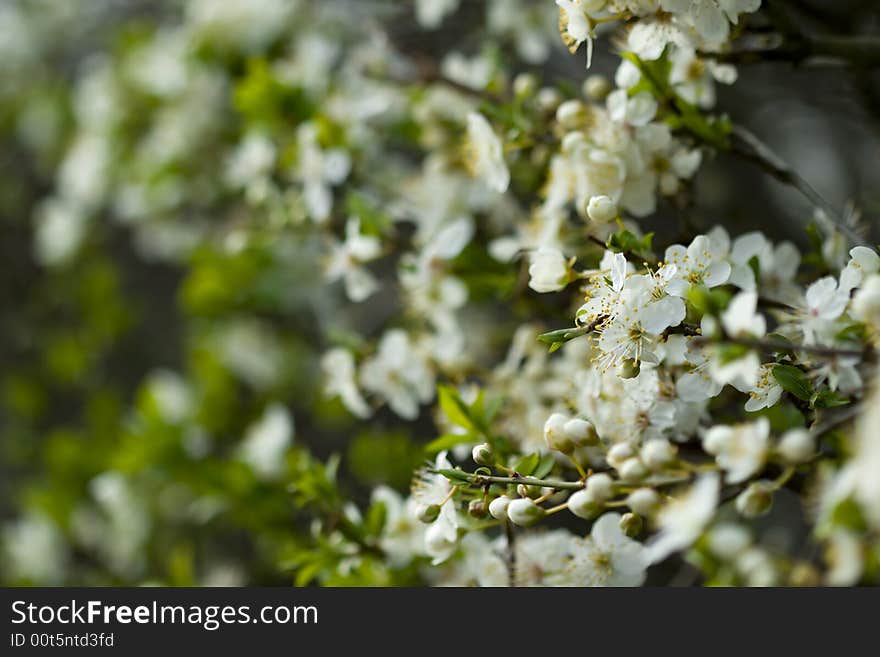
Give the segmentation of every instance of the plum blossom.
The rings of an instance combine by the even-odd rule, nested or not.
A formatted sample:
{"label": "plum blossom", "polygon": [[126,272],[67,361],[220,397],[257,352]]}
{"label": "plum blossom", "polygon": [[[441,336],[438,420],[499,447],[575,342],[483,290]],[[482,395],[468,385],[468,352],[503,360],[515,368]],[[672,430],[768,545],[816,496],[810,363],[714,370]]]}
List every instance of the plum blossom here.
{"label": "plum blossom", "polygon": [[701,535],[710,521],[718,504],[720,482],[717,473],[701,475],[685,494],[663,507],[657,519],[660,531],[647,545],[647,555],[650,563],[657,563],[671,554],[689,546]]}
{"label": "plum blossom", "polygon": [[709,429],[703,436],[703,445],[708,453],[715,455],[717,463],[726,473],[725,482],[730,483],[740,483],[758,473],[765,461],[769,444],[770,426],[766,416],[753,422],[732,426],[718,425]]}
{"label": "plum blossom", "polygon": [[480,113],[472,112],[467,115],[468,160],[476,176],[483,180],[489,188],[499,193],[503,193],[507,190],[510,180],[510,175],[503,154],[503,148],[500,140],[493,131],[488,121]]}

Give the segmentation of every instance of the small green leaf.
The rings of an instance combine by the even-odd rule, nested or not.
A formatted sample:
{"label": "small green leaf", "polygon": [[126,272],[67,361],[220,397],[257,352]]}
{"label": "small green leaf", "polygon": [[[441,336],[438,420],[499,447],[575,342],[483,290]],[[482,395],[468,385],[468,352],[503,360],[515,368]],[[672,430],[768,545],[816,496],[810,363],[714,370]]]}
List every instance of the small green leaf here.
{"label": "small green leaf", "polygon": [[652,245],[653,237],[653,233],[649,233],[640,238],[628,230],[623,230],[611,235],[608,239],[606,244],[610,251],[622,253],[629,253],[648,260],[653,259],[653,249]]}
{"label": "small green leaf", "polygon": [[471,481],[471,474],[464,471],[458,468],[453,469],[438,469],[437,472],[448,479],[455,481],[467,482]]}
{"label": "small green leaf", "polygon": [[472,431],[481,432],[470,416],[470,410],[452,387],[442,385],[438,387],[438,395],[440,407],[450,422],[459,427]]}
{"label": "small green leaf", "polygon": [[542,459],[532,474],[535,477],[541,479],[547,476],[552,470],[556,462],[556,457],[552,454],[546,454]]}
{"label": "small green leaf", "polygon": [[773,367],[773,376],[783,389],[798,398],[804,401],[810,401],[813,395],[813,388],[806,374],[798,368],[790,365],[778,364]]}
{"label": "small green leaf", "polygon": [[540,454],[536,453],[532,453],[521,458],[514,467],[515,471],[524,476],[531,476],[536,470],[540,464],[541,460]]}
{"label": "small green leaf", "polygon": [[458,445],[478,442],[478,438],[471,433],[457,434],[448,433],[441,436],[432,441],[425,446],[425,452],[432,455],[444,450],[450,449]]}
{"label": "small green leaf", "polygon": [[812,408],[832,408],[847,405],[851,402],[849,400],[841,396],[836,392],[829,389],[825,389],[815,393],[810,400]]}

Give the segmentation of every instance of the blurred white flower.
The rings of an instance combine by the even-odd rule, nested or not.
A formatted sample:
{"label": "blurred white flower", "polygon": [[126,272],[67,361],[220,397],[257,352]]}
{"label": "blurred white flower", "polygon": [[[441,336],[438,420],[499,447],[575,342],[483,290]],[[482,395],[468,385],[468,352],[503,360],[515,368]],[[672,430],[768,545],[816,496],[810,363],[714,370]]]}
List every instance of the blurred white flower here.
{"label": "blurred white flower", "polygon": [[468,156],[468,161],[476,176],[482,179],[489,188],[499,193],[503,193],[507,190],[510,180],[510,175],[506,164],[504,160],[502,144],[489,123],[482,115],[476,112],[472,112],[467,116]]}
{"label": "blurred white flower", "polygon": [[647,545],[648,559],[650,563],[657,563],[673,553],[690,546],[702,533],[714,515],[719,499],[719,477],[717,473],[709,473],[700,476],[685,494],[666,504],[659,513],[657,521],[660,531]]}
{"label": "blurred white flower", "polygon": [[555,292],[563,289],[567,286],[569,269],[568,261],[560,251],[547,247],[541,247],[532,256],[532,262],[529,268],[530,281],[528,286],[537,292],[542,293]]}
{"label": "blurred white flower", "polygon": [[260,419],[248,428],[244,439],[239,448],[239,458],[249,465],[260,478],[270,480],[279,478],[285,471],[284,457],[293,440],[294,432],[293,420],[286,408],[278,403],[273,403],[265,409]]}
{"label": "blurred white flower", "polygon": [[702,440],[705,450],[716,457],[717,464],[726,472],[725,482],[730,483],[740,483],[757,474],[764,465],[769,447],[770,425],[767,417],[762,417],[753,422],[729,426],[717,424],[705,432]]}

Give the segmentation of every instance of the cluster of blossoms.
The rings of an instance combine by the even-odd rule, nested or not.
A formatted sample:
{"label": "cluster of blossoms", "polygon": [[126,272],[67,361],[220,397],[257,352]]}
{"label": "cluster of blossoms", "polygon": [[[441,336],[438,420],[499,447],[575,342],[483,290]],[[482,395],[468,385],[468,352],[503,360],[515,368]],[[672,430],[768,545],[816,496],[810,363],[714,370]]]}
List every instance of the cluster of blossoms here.
{"label": "cluster of blossoms", "polygon": [[[144,258],[186,264],[217,252],[241,269],[250,289],[237,297],[216,274],[190,277],[183,293],[259,308],[250,318],[200,324],[202,346],[262,401],[231,454],[263,486],[290,487],[305,501],[326,510],[335,464],[295,471],[307,482],[285,482],[294,448],[283,361],[291,355],[282,330],[265,319],[267,306],[286,317],[313,314],[324,391],[358,421],[416,421],[432,415],[439,436],[426,435],[429,464],[415,473],[409,495],[378,485],[366,512],[341,501],[310,526],[319,565],[332,563],[334,577],[357,572],[377,551],[392,572],[416,567],[423,578],[438,585],[641,585],[651,566],[689,560],[709,582],[739,584],[854,584],[876,578],[880,559],[880,443],[872,432],[880,402],[873,392],[880,327],[880,255],[868,245],[842,245],[840,234],[807,259],[792,242],[775,243],[759,232],[732,234],[721,226],[658,250],[641,225],[664,206],[686,204],[705,156],[729,146],[730,121],[713,114],[716,83],[734,84],[738,72],[716,58],[762,3],[750,0],[491,0],[482,19],[492,45],[475,54],[452,50],[434,67],[402,52],[389,29],[358,4],[201,0],[188,4],[182,23],[136,36],[113,56],[96,54],[80,71],[72,97],[72,136],[62,145],[54,192],[37,213],[36,254],[43,265],[62,268],[88,246],[89,227],[106,215],[130,232]],[[132,569],[150,524],[126,477],[111,470],[92,480],[89,510],[79,515],[87,545],[108,526],[122,537],[117,569]],[[523,62],[541,64],[561,45],[586,47],[589,68],[597,34],[615,29],[622,54],[612,80],[591,72],[578,88],[561,90],[530,72],[510,76],[500,49],[512,45]],[[188,458],[202,459],[216,437],[198,403],[211,392],[165,371],[150,378],[147,389],[164,422],[179,429]],[[792,499],[810,499],[803,512],[822,554],[764,540],[755,521]],[[460,8],[458,0],[416,0],[413,19],[424,31],[438,30]],[[49,524],[38,519],[13,528],[10,544],[61,542]],[[210,521],[223,505],[205,495],[192,514]],[[859,416],[853,436],[837,432]],[[258,251],[258,264],[235,260]]]}
{"label": "cluster of blossoms", "polygon": [[[791,244],[774,245],[756,233],[731,241],[722,229],[667,249],[665,262],[639,271],[620,253],[606,252],[598,269],[575,272],[587,300],[577,313],[578,326],[544,335],[546,341],[569,341],[551,363],[532,330],[521,333],[508,357],[487,382],[487,389],[505,400],[490,418],[481,418],[482,400],[463,390],[455,403],[441,397],[441,405],[464,444],[477,436],[487,439],[468,452],[452,447],[465,469],[452,468],[444,451],[414,489],[412,512],[428,523],[423,548],[438,564],[463,551],[463,561],[448,575],[455,582],[467,570],[471,581],[492,584],[500,574],[506,538],[498,538],[493,551],[468,533],[485,527],[484,516],[528,528],[564,510],[594,524],[586,540],[560,529],[529,536],[516,546],[515,584],[640,584],[648,566],[707,539],[695,549],[733,580],[752,584],[819,583],[819,574],[805,559],[769,553],[753,542],[747,522],[771,512],[774,497],[790,480],[811,477],[819,509],[816,522],[829,546],[827,583],[855,584],[873,558],[871,543],[854,533],[840,510],[856,503],[862,523],[879,514],[876,486],[877,450],[866,419],[857,437],[858,456],[837,472],[821,460],[819,443],[836,417],[834,407],[849,403],[864,403],[862,373],[873,368],[872,346],[880,328],[876,315],[879,257],[873,249],[856,247],[839,275],[822,277],[803,290],[793,282],[800,256]],[[535,569],[542,574],[538,583],[521,573],[537,540],[552,557]],[[739,420],[714,425],[716,399]],[[792,420],[759,412],[788,406]],[[559,481],[552,473],[579,473],[581,478]],[[631,539],[653,534],[644,545]],[[725,501],[735,514],[722,513]]]}
{"label": "cluster of blossoms", "polygon": [[[857,245],[843,261],[833,257],[819,278],[809,283],[798,249],[790,242],[775,244],[758,232],[731,237],[722,226],[665,250],[660,260],[651,251],[651,240],[623,218],[654,214],[660,198],[678,196],[700,167],[704,143],[695,132],[675,131],[657,87],[674,94],[683,106],[712,108],[715,82],[733,83],[737,71],[696,54],[722,50],[741,15],[757,10],[760,2],[559,2],[563,38],[574,49],[607,22],[638,18],[627,30],[627,48],[635,55],[622,59],[613,87],[596,75],[586,80],[583,98],[564,99],[529,76],[517,77],[510,88],[521,119],[500,135],[483,114],[463,111],[467,168],[490,193],[505,194],[513,183],[511,172],[525,157],[542,163],[547,173],[529,218],[490,241],[489,254],[503,263],[527,252],[530,289],[548,294],[576,286],[583,299],[570,328],[539,335],[540,328],[526,323],[517,330],[505,360],[480,377],[473,377],[467,340],[439,340],[463,349],[458,358],[443,362],[430,345],[439,332],[408,341],[398,328],[382,338],[377,355],[366,359],[358,383],[355,364],[336,350],[325,360],[332,384],[353,412],[367,411],[360,387],[404,417],[415,417],[418,403],[431,401],[434,377],[469,380],[441,391],[439,425],[446,433],[433,444],[443,448],[433,465],[417,475],[411,499],[394,503],[422,521],[389,540],[421,548],[435,565],[450,564],[438,574],[438,583],[521,584],[640,584],[648,567],[684,550],[719,580],[755,584],[828,582],[854,583],[873,569],[876,525],[860,538],[830,510],[860,499],[859,518],[875,515],[878,503],[846,468],[834,475],[820,457],[820,443],[837,421],[836,407],[861,403],[874,360],[876,284],[880,258],[872,248]],[[792,482],[822,501],[816,528],[827,547],[825,576],[806,557],[761,547],[748,527],[751,520],[771,512],[774,496]],[[562,529],[485,539],[477,532],[496,525],[530,527],[565,510],[594,526],[588,537]],[[465,307],[467,289],[448,278],[430,313]],[[450,234],[437,233],[454,258],[463,249]],[[851,477],[847,494],[835,493],[840,477]],[[377,389],[373,371],[392,371]],[[613,247],[593,254],[585,240]],[[534,124],[546,125],[553,140],[535,133]],[[576,266],[583,257],[598,264],[585,270]],[[434,256],[438,272],[451,259]],[[584,224],[572,230],[572,210]]]}

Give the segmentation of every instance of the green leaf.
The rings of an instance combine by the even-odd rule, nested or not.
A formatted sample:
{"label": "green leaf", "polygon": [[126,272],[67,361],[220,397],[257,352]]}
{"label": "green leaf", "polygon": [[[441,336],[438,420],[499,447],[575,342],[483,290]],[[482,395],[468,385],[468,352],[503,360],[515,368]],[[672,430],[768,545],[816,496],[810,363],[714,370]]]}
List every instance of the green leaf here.
{"label": "green leaf", "polygon": [[855,501],[850,498],[846,498],[833,508],[830,519],[832,524],[837,527],[845,528],[856,532],[861,533],[867,530],[867,525],[860,507]]}
{"label": "green leaf", "polygon": [[479,439],[471,433],[459,434],[450,434],[442,435],[429,443],[425,447],[425,452],[432,455],[444,450],[450,449],[458,445],[469,443],[476,443]]}
{"label": "green leaf", "polygon": [[458,468],[452,469],[438,469],[437,472],[448,479],[455,481],[460,481],[467,482],[471,481],[471,474],[464,471]]}
{"label": "green leaf", "polygon": [[866,325],[862,323],[852,323],[841,330],[835,335],[836,339],[843,341],[852,341],[865,342],[868,337],[868,333]]}
{"label": "green leaf", "polygon": [[562,347],[566,342],[589,333],[592,328],[591,326],[584,326],[582,327],[575,327],[556,330],[545,333],[538,336],[538,340],[551,346],[548,352],[552,353]]}
{"label": "green leaf", "polygon": [[521,458],[514,467],[515,471],[524,476],[531,476],[536,470],[540,464],[541,460],[541,456],[537,453],[532,453]]}
{"label": "green leaf", "polygon": [[812,408],[832,408],[847,405],[851,402],[849,400],[841,396],[836,392],[829,389],[825,389],[815,393],[810,400]]}
{"label": "green leaf", "polygon": [[629,253],[651,261],[654,257],[652,244],[653,238],[653,233],[649,233],[640,238],[628,230],[623,230],[611,235],[608,239],[606,245],[612,251],[622,253]]}
{"label": "green leaf", "polygon": [[811,401],[813,394],[813,388],[806,374],[798,368],[790,365],[778,364],[773,367],[773,376],[783,389],[798,398],[804,401]]}
{"label": "green leaf", "polygon": [[542,459],[532,474],[532,476],[540,479],[546,477],[552,470],[556,462],[556,457],[552,454],[546,454]]}
{"label": "green leaf", "polygon": [[470,409],[461,399],[456,391],[449,386],[442,385],[438,387],[438,395],[440,407],[450,422],[455,425],[462,428],[479,433],[483,433],[471,416]]}

